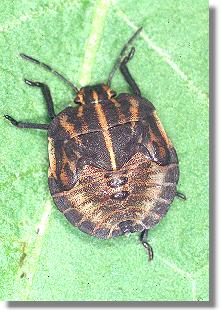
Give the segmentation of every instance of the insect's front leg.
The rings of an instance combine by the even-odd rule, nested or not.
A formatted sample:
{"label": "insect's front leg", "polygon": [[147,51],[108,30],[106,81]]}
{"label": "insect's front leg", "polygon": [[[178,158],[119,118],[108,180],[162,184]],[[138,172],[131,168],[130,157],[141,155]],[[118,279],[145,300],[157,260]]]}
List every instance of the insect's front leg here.
{"label": "insect's front leg", "polygon": [[41,89],[43,96],[45,100],[48,112],[50,119],[53,119],[56,115],[54,110],[54,106],[51,94],[49,87],[45,84],[44,83],[31,81],[27,79],[24,79],[24,82],[28,85],[33,87],[37,87]]}
{"label": "insect's front leg", "polygon": [[50,127],[49,126],[48,124],[41,124],[35,123],[23,122],[15,120],[15,119],[8,115],[4,115],[4,117],[8,120],[15,126],[19,128],[24,128],[41,129],[46,130]]}
{"label": "insect's front leg", "polygon": [[124,78],[127,82],[133,91],[135,95],[140,96],[141,96],[141,92],[138,86],[133,78],[130,73],[128,69],[127,64],[133,57],[134,55],[135,49],[136,48],[132,47],[129,53],[122,61],[120,65],[120,69],[122,74],[123,74]]}

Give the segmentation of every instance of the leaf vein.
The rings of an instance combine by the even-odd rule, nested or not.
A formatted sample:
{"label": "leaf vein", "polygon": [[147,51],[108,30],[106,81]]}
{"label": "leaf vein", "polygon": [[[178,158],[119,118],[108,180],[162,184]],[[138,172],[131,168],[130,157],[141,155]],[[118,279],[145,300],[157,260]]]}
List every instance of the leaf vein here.
{"label": "leaf vein", "polygon": [[83,86],[89,83],[91,78],[91,74],[96,55],[97,50],[99,46],[100,40],[103,30],[103,26],[108,9],[111,2],[110,0],[100,0],[95,8],[94,14],[91,27],[91,31],[89,35],[88,40],[86,41],[84,49],[85,53],[83,63],[81,67],[81,72],[79,82],[81,86]]}
{"label": "leaf vein", "polygon": [[[30,236],[28,242],[27,246],[27,250],[25,261],[22,267],[18,270],[17,277],[15,285],[15,289],[18,289],[15,294],[18,294],[19,300],[28,300],[30,292],[32,288],[34,276],[37,271],[39,256],[40,258],[43,243],[43,239],[46,229],[48,225],[52,209],[52,205],[50,201],[46,201],[42,215],[40,219],[40,222],[37,227],[37,234]],[[24,282],[23,288],[20,288],[20,280],[23,273],[25,273],[25,277],[22,279],[26,279],[25,284]]]}

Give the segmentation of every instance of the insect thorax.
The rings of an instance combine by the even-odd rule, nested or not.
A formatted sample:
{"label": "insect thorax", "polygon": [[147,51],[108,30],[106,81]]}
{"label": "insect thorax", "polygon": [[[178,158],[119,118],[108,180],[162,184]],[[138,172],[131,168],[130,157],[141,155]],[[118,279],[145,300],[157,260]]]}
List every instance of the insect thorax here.
{"label": "insect thorax", "polygon": [[82,87],[79,91],[75,99],[75,102],[84,105],[89,105],[103,102],[112,98],[116,93],[112,90],[107,85],[103,84],[96,84],[98,85],[88,86]]}

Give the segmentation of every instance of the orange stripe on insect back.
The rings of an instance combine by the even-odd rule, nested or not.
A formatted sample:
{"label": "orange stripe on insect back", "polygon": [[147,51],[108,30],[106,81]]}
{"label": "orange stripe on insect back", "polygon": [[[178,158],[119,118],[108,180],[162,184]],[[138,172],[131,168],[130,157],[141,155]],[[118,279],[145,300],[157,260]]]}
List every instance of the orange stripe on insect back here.
{"label": "orange stripe on insect back", "polygon": [[62,183],[66,185],[70,183],[70,181],[71,177],[68,174],[65,169],[65,165],[68,165],[71,171],[74,172],[76,171],[76,167],[74,162],[70,162],[70,161],[67,156],[65,151],[63,147],[62,149],[62,168],[60,174],[60,178],[62,182]]}
{"label": "orange stripe on insect back", "polygon": [[133,131],[136,124],[135,121],[138,120],[138,116],[139,110],[138,112],[139,107],[138,103],[136,99],[132,98],[131,100],[130,98],[130,110],[129,108],[131,115],[131,121],[132,119],[131,123],[132,129]]}
{"label": "orange stripe on insect back", "polygon": [[109,99],[111,98],[112,94],[111,90],[110,89],[107,85],[102,85],[102,90],[103,88],[104,93],[106,93]]}
{"label": "orange stripe on insect back", "polygon": [[57,178],[56,175],[56,160],[55,147],[54,140],[52,138],[48,137],[48,144],[49,158],[49,162],[50,164],[48,173],[49,175],[49,177],[53,177]]}
{"label": "orange stripe on insect back", "polygon": [[85,134],[89,132],[88,124],[85,122],[83,118],[84,114],[84,106],[82,105],[80,105],[79,109],[78,107],[77,116],[78,118],[82,119],[82,121],[81,132],[79,133],[84,134]]}
{"label": "orange stripe on insect back", "polygon": [[76,138],[75,139],[78,144],[81,144],[81,142],[79,138],[75,128],[73,124],[69,122],[68,123],[68,119],[67,115],[64,115],[60,117],[60,123],[62,127],[63,127],[65,131],[69,133],[72,138]]}
{"label": "orange stripe on insect back", "polygon": [[112,142],[110,134],[108,130],[108,123],[105,115],[103,111],[102,107],[100,103],[98,103],[98,96],[96,92],[94,90],[93,92],[93,96],[95,104],[95,110],[98,117],[99,122],[102,129],[103,137],[104,135],[105,144],[109,153],[111,163],[113,170],[116,170],[116,162],[114,153],[113,148]]}
{"label": "orange stripe on insect back", "polygon": [[136,121],[138,118],[138,112],[139,114],[138,110],[139,106],[137,100],[132,98],[131,100],[130,98],[130,109],[129,109],[130,111],[132,120]]}
{"label": "orange stripe on insect back", "polygon": [[171,146],[171,142],[166,133],[161,122],[156,113],[156,112],[157,111],[153,112],[153,116],[157,125],[158,128],[161,134],[161,135],[168,146]]}
{"label": "orange stripe on insect back", "polygon": [[119,124],[123,124],[127,122],[126,118],[121,109],[121,104],[115,99],[113,98],[109,100],[115,105],[118,117]]}
{"label": "orange stripe on insect back", "polygon": [[89,133],[89,131],[88,124],[84,121],[81,128],[81,134],[85,134]]}
{"label": "orange stripe on insect back", "polygon": [[80,105],[77,112],[77,117],[80,118],[84,115],[83,114],[84,109],[83,105]]}

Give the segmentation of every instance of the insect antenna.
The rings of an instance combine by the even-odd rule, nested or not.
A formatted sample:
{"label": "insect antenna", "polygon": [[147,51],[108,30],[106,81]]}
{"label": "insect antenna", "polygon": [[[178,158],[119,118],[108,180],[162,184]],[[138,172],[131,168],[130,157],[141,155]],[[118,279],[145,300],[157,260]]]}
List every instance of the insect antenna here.
{"label": "insect antenna", "polygon": [[141,27],[137,29],[137,30],[128,41],[123,47],[116,61],[115,62],[113,67],[110,73],[108,79],[107,84],[109,87],[111,83],[114,75],[116,71],[120,65],[122,61],[123,60],[125,55],[128,48],[133,42],[139,34],[141,31],[143,27]]}
{"label": "insect antenna", "polygon": [[34,59],[34,58],[22,53],[19,55],[24,59],[39,65],[40,66],[53,74],[59,78],[64,82],[70,86],[76,93],[78,93],[78,89],[71,81],[67,79],[61,74],[54,69],[48,65],[44,63],[39,61],[40,60]]}

